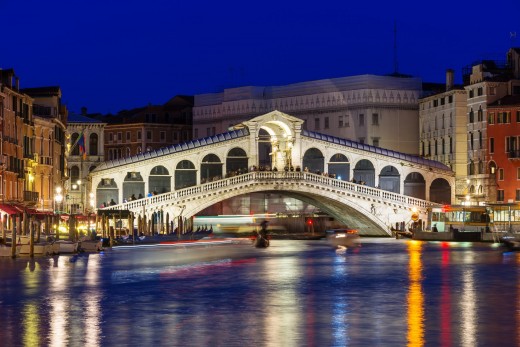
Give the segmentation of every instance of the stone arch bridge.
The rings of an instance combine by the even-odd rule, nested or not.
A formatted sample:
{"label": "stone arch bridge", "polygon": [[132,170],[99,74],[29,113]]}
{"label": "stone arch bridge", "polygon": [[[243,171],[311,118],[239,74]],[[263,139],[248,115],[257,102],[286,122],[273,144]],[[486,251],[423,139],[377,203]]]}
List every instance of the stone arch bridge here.
{"label": "stone arch bridge", "polygon": [[304,130],[302,120],[276,110],[233,127],[228,132],[113,161],[103,163],[91,173],[91,185],[97,208],[127,210],[147,220],[159,212],[174,221],[179,217],[190,217],[216,203],[239,195],[258,192],[275,192],[310,203],[345,224],[358,229],[365,235],[386,235],[390,233],[389,226],[409,219],[413,210],[418,210],[419,218],[426,219],[429,205],[441,203],[450,203],[454,196],[454,173],[443,164],[422,158]]}

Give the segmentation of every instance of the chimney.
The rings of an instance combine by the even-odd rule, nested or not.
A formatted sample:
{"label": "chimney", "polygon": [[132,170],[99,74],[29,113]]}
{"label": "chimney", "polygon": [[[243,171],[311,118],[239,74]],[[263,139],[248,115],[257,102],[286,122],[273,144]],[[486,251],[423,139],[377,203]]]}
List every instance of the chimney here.
{"label": "chimney", "polygon": [[453,89],[454,83],[454,70],[452,69],[447,69],[446,72],[446,91],[449,91]]}
{"label": "chimney", "polygon": [[86,115],[87,113],[87,107],[81,107],[81,115]]}

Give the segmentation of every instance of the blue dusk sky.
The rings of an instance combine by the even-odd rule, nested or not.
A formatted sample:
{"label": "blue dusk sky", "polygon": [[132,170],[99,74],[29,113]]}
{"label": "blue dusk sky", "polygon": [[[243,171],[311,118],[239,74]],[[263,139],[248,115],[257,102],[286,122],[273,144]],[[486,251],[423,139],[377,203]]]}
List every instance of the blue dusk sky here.
{"label": "blue dusk sky", "polygon": [[190,95],[217,92],[225,88],[248,85],[281,85],[311,80],[366,74],[384,75],[394,72],[394,22],[397,28],[397,50],[398,72],[420,77],[427,82],[444,82],[446,68],[454,68],[456,83],[460,83],[462,67],[481,59],[504,59],[508,48],[520,45],[520,0],[509,0],[493,2],[477,0],[473,1],[438,0],[433,2],[413,1],[294,1],[272,0],[252,1],[148,0],[0,0],[1,30],[0,68],[13,68],[19,77],[22,88],[57,85],[62,88],[64,102],[72,112],[78,113],[83,105],[91,112],[116,113],[121,110],[152,104],[162,104],[177,94]]}

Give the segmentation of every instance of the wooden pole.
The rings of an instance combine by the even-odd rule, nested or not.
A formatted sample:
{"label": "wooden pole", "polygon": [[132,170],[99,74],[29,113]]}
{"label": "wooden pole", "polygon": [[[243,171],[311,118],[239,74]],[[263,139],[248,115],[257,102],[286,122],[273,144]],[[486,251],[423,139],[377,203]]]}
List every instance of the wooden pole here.
{"label": "wooden pole", "polygon": [[[30,220],[28,220],[29,233],[30,245],[30,257],[34,257],[34,228],[33,219],[31,216]],[[28,217],[26,216],[28,215],[24,214],[24,218]]]}
{"label": "wooden pole", "polygon": [[[13,222],[12,241],[11,255],[14,259],[16,256],[17,239],[16,241],[17,234],[17,230],[18,232],[21,228],[21,217],[20,215],[16,215],[12,217],[15,219],[15,222]],[[14,227],[16,222],[16,228]]]}

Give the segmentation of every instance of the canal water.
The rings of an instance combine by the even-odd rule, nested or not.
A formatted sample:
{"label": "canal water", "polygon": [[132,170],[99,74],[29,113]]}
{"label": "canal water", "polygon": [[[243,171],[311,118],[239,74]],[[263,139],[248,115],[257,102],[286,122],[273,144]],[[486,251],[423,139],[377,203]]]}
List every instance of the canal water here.
{"label": "canal water", "polygon": [[336,252],[323,241],[273,241],[269,249],[255,249],[248,244],[201,247],[157,247],[119,248],[96,254],[36,258],[0,259],[0,346],[408,346],[520,346],[520,253],[507,253],[500,247],[482,243],[439,243],[389,239],[363,239],[360,247]]}

